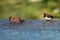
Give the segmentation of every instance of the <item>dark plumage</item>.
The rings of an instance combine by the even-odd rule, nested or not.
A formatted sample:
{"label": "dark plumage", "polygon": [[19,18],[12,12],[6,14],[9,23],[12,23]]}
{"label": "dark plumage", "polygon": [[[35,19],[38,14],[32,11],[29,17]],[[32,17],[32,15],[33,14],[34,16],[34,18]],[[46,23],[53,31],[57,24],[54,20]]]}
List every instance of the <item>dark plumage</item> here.
{"label": "dark plumage", "polygon": [[46,20],[50,20],[54,18],[52,15],[45,13],[44,12],[44,17]]}

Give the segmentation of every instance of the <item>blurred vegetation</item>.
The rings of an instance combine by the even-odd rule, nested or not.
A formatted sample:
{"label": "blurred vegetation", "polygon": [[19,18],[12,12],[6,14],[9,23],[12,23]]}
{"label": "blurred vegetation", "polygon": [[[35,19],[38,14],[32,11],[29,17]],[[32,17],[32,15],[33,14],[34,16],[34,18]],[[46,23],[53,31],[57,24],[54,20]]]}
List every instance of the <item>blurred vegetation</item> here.
{"label": "blurred vegetation", "polygon": [[60,0],[0,0],[0,18],[8,19],[10,16],[14,16],[14,17],[18,16],[24,19],[30,20],[34,19],[38,19],[42,20],[43,18],[43,13],[45,12],[50,14],[54,16],[55,18],[53,19],[60,19]]}

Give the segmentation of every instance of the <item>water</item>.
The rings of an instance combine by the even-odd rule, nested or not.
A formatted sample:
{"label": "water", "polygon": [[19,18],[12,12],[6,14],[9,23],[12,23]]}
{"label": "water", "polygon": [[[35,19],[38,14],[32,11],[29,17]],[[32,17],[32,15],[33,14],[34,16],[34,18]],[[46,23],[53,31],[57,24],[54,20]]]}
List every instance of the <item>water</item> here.
{"label": "water", "polygon": [[0,40],[60,40],[60,26],[59,22],[60,22],[59,20],[52,20],[52,22],[47,22],[43,20],[27,20],[23,23],[19,24],[12,24],[7,20],[0,20]]}

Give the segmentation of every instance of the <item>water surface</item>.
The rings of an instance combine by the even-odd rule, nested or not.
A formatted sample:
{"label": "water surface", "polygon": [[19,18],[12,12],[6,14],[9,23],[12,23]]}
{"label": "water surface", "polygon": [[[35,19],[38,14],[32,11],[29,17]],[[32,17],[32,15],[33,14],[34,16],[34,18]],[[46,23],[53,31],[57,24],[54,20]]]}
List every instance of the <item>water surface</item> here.
{"label": "water surface", "polygon": [[8,21],[9,20],[0,20],[0,40],[60,40],[60,23],[59,25],[60,21],[58,20],[52,20],[52,22],[47,22],[43,20],[27,20],[23,23],[17,24],[13,24]]}

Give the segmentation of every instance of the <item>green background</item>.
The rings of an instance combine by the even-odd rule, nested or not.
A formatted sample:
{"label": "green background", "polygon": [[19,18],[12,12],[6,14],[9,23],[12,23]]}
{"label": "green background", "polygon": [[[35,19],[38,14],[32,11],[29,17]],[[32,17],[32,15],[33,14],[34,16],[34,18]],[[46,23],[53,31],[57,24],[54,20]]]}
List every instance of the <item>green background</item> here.
{"label": "green background", "polygon": [[41,0],[37,1],[25,0],[0,0],[0,18],[4,19],[8,19],[10,16],[17,17],[18,16],[22,18],[23,19],[29,20],[33,20],[37,19],[38,21],[38,19],[43,20],[44,18],[43,17],[43,13],[47,13],[54,16],[54,21],[56,19],[60,19],[60,0]]}

